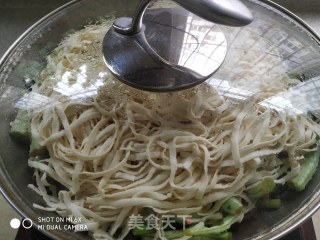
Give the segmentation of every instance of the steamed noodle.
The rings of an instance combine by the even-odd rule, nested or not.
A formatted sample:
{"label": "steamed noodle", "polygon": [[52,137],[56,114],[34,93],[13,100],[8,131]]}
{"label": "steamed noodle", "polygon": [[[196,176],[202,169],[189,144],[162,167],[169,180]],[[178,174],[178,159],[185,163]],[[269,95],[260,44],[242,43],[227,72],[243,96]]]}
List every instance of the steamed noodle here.
{"label": "steamed noodle", "polygon": [[[277,184],[283,184],[299,172],[304,153],[314,151],[317,136],[314,124],[304,116],[294,116],[260,106],[258,102],[260,95],[252,96],[243,102],[235,103],[220,95],[213,88],[203,84],[192,89],[176,93],[154,94],[141,92],[113,81],[109,76],[100,87],[96,96],[85,100],[59,101],[53,106],[34,113],[31,123],[32,137],[48,149],[50,157],[40,161],[29,158],[29,166],[35,169],[36,185],[29,186],[45,199],[47,207],[33,205],[37,208],[49,211],[56,211],[59,215],[79,217],[96,239],[123,239],[129,232],[128,220],[130,216],[151,212],[160,218],[165,214],[187,215],[195,214],[204,220],[210,217],[219,218],[219,209],[223,202],[232,196],[240,197],[246,206],[236,221],[241,221],[245,213],[253,209],[255,203],[244,193],[247,187],[264,178],[272,178]],[[51,63],[45,74],[50,77],[50,70],[55,69],[62,64],[67,64],[70,69],[76,69],[81,65],[79,61],[81,53],[62,45],[58,54],[59,63]],[[53,96],[53,92],[47,89],[48,83],[52,83],[52,79],[43,82],[37,91]],[[288,159],[280,159],[277,154],[284,151],[288,153]],[[101,37],[105,34],[93,26],[94,34]],[[158,228],[157,233],[158,238],[164,238],[164,232]],[[104,68],[103,62],[99,59],[95,67]],[[71,44],[78,35],[72,35],[67,40]],[[62,185],[58,190],[51,179]],[[70,50],[67,58],[60,56],[65,56],[66,49]],[[88,42],[88,32],[82,32]],[[69,64],[79,64],[74,67]]]}
{"label": "steamed noodle", "polygon": [[[282,184],[299,172],[299,161],[305,152],[310,151],[316,142],[316,134],[305,125],[303,117],[292,117],[283,112],[277,112],[262,107],[255,103],[254,98],[237,105],[230,103],[204,84],[194,89],[179,93],[161,94],[150,94],[142,93],[111,82],[100,89],[97,97],[90,102],[71,102],[67,104],[60,104],[35,115],[32,120],[32,136],[49,149],[50,158],[39,162],[30,160],[29,165],[35,169],[39,193],[43,196],[50,209],[56,210],[62,215],[81,216],[85,223],[92,223],[90,231],[99,235],[107,231],[111,237],[121,227],[123,237],[130,231],[126,225],[129,215],[140,213],[143,208],[149,208],[159,215],[169,213],[186,215],[196,213],[203,217],[217,213],[222,203],[231,196],[240,196],[247,204],[245,212],[253,209],[253,204],[244,193],[246,186],[262,178],[271,178]],[[65,187],[57,196],[50,196],[45,189],[47,177],[51,177]],[[275,156],[283,150],[288,152],[288,160],[281,160]]]}

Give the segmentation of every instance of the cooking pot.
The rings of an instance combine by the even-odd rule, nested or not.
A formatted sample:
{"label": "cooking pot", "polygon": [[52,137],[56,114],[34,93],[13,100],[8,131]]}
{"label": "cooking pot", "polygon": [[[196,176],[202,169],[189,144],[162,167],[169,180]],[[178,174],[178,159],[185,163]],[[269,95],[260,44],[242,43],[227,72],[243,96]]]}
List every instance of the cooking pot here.
{"label": "cooking pot", "polygon": [[[247,26],[238,28],[220,25],[219,30],[223,33],[227,46],[226,55],[222,64],[207,82],[216,88],[220,94],[238,100],[245,99],[260,91],[262,86],[267,83],[276,89],[282,84],[282,79],[289,79],[292,85],[288,86],[286,91],[279,91],[266,97],[263,104],[278,110],[284,110],[296,114],[302,114],[307,115],[315,119],[319,119],[320,99],[319,91],[320,85],[320,37],[300,19],[278,5],[270,1],[246,0],[242,2],[251,10],[255,20]],[[32,204],[45,205],[43,199],[28,188],[28,184],[35,182],[32,169],[28,167],[28,146],[12,138],[9,134],[10,124],[15,118],[17,109],[22,106],[21,101],[28,91],[28,84],[37,78],[46,65],[46,57],[61,41],[69,33],[82,29],[85,25],[93,24],[103,17],[112,21],[117,17],[126,16],[131,16],[134,12],[137,1],[131,0],[79,0],[68,3],[49,14],[31,27],[13,44],[0,61],[0,123],[2,127],[0,131],[0,181],[1,191],[10,204],[25,218],[30,219],[37,228],[48,236],[54,239],[89,239],[88,235],[84,232],[80,233],[63,228],[50,229],[46,227],[54,224],[64,226],[66,222],[59,222],[58,215],[53,212],[42,211],[34,208]],[[276,211],[254,211],[233,233],[234,239],[276,239],[289,232],[311,216],[320,207],[320,174],[318,169],[312,180],[304,191],[298,193],[288,189],[282,196],[283,203],[280,209]],[[180,8],[170,2],[162,1],[152,8]],[[45,221],[43,217],[53,217],[54,221]],[[192,23],[201,27],[203,21]],[[153,10],[148,9],[146,15]]]}

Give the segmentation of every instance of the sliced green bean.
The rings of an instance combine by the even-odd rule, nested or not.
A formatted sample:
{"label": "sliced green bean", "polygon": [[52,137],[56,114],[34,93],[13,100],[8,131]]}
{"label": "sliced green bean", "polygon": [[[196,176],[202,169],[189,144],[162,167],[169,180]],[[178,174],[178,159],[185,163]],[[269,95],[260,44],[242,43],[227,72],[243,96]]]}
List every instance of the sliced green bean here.
{"label": "sliced green bean", "polygon": [[232,197],[225,201],[221,207],[222,211],[228,214],[234,215],[240,213],[244,206],[243,205],[240,200],[239,201],[236,197]]}
{"label": "sliced green bean", "polygon": [[212,235],[217,235],[227,231],[231,226],[234,222],[236,222],[239,216],[237,215],[229,215],[231,216],[226,216],[223,220],[222,224],[217,226],[209,227],[205,227],[204,224],[198,224],[192,227],[185,230],[184,233],[186,236],[190,236],[207,235],[205,236]]}
{"label": "sliced green bean", "polygon": [[184,231],[182,230],[173,230],[171,231],[165,231],[165,235],[166,239],[175,239],[180,238],[184,236]]}
{"label": "sliced green bean", "polygon": [[153,235],[155,234],[155,230],[153,229],[148,229],[147,226],[142,226],[138,228],[139,227],[137,227],[132,230],[133,235],[136,236],[148,236]]}
{"label": "sliced green bean", "polygon": [[281,207],[281,200],[279,199],[265,199],[264,198],[260,199],[257,203],[257,205],[260,209],[261,208],[269,210],[273,210],[278,209]]}
{"label": "sliced green bean", "polygon": [[267,178],[264,179],[248,187],[246,190],[247,195],[252,198],[256,199],[261,197],[273,191],[276,185],[273,179]]}
{"label": "sliced green bean", "polygon": [[230,240],[232,237],[232,233],[230,232],[224,231],[226,232],[223,232],[219,234],[215,235],[203,236],[194,236],[189,239],[190,240]]}
{"label": "sliced green bean", "polygon": [[39,144],[39,142],[33,138],[32,139],[29,150],[29,156],[32,157],[37,157],[37,155],[39,159],[44,159],[49,157],[49,154],[46,147]]}
{"label": "sliced green bean", "polygon": [[310,181],[315,173],[319,164],[319,160],[320,152],[318,149],[317,151],[306,154],[305,159],[301,162],[300,173],[288,181],[288,183],[289,187],[296,190],[296,191],[300,191],[304,190],[307,185]]}
{"label": "sliced green bean", "polygon": [[[133,235],[136,236],[147,237],[154,236],[156,232],[155,229],[148,229],[147,226],[143,226],[138,228],[137,227],[132,230]],[[173,239],[180,238],[184,236],[184,231],[182,230],[173,230],[171,231],[165,231],[165,237],[168,239]]]}
{"label": "sliced green bean", "polygon": [[25,142],[28,142],[30,137],[30,123],[29,119],[28,112],[27,110],[19,109],[17,113],[17,115],[15,119],[11,124],[10,134],[14,137]]}

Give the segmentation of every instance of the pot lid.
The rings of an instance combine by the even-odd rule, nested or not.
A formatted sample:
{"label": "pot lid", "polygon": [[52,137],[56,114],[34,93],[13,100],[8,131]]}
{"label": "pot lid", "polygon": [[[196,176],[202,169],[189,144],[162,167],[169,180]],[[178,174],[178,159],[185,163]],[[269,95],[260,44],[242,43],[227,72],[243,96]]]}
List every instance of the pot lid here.
{"label": "pot lid", "polygon": [[[267,138],[274,137],[282,128],[270,116],[284,116],[290,119],[290,124],[284,121],[289,129],[295,129],[294,134],[306,142],[297,152],[297,162],[307,150],[303,147],[318,140],[318,123],[320,103],[319,93],[320,81],[320,66],[319,37],[300,20],[278,6],[267,1],[248,0],[244,2],[254,16],[253,22],[246,26],[237,28],[209,23],[188,12],[171,2],[166,1],[156,2],[146,10],[144,21],[150,41],[156,52],[162,52],[162,45],[170,45],[173,51],[161,53],[168,60],[175,57],[175,48],[170,38],[159,40],[154,29],[153,14],[168,14],[167,9],[181,16],[184,27],[192,34],[183,35],[177,27],[180,20],[172,17],[163,20],[171,22],[171,34],[177,38],[185,38],[186,53],[194,51],[194,43],[199,44],[191,35],[197,32],[206,47],[201,50],[202,57],[209,59],[214,53],[221,57],[220,66],[211,77],[200,85],[190,89],[173,93],[149,93],[131,88],[119,82],[106,67],[103,57],[102,47],[104,36],[118,17],[131,16],[134,11],[136,2],[124,0],[74,1],[52,13],[35,25],[16,42],[2,59],[0,63],[0,103],[2,107],[0,123],[3,128],[0,132],[0,137],[6,144],[0,144],[0,182],[2,190],[11,202],[25,217],[33,220],[35,224],[42,225],[36,220],[40,216],[58,216],[54,213],[49,213],[34,209],[33,204],[44,206],[43,198],[30,192],[27,184],[34,183],[33,172],[28,165],[28,146],[20,143],[10,136],[9,130],[18,112],[26,112],[33,117],[45,113],[59,113],[60,106],[66,106],[74,101],[80,104],[82,112],[77,112],[80,107],[70,108],[68,113],[76,119],[95,101],[99,101],[104,108],[99,110],[111,113],[117,101],[117,116],[131,116],[121,109],[121,104],[133,99],[137,104],[130,105],[135,111],[139,111],[138,105],[147,101],[146,109],[154,109],[160,106],[164,109],[159,116],[165,115],[167,123],[173,119],[181,124],[190,125],[190,120],[186,116],[198,117],[192,112],[195,108],[207,120],[210,113],[202,110],[214,102],[224,114],[234,110],[235,114],[227,115],[232,119],[241,118],[240,109],[246,109],[246,114],[251,113],[247,105],[254,106],[253,113],[260,117],[255,121],[251,121],[245,130],[253,134],[244,134],[241,139],[251,145],[251,140],[245,136],[254,138],[259,129],[264,132],[264,124],[272,126],[274,135],[262,135]],[[292,229],[312,214],[319,205],[320,174],[315,174],[313,180],[305,191],[300,194],[289,192],[280,211],[270,212],[257,212],[258,217],[236,230],[235,239],[270,239],[279,237]],[[65,230],[61,231],[53,230],[45,233],[54,238],[88,239],[88,235]],[[36,125],[35,132],[46,124],[41,117],[34,119]],[[189,108],[183,106],[198,99],[209,99]],[[87,128],[81,128],[81,134],[75,135],[74,140],[81,139]],[[191,67],[199,61],[186,57],[183,61],[190,62]],[[160,127],[157,125],[139,124],[140,128],[149,127]],[[63,123],[53,124],[53,129],[68,123],[69,119]],[[128,181],[132,180],[128,174],[119,175]],[[140,119],[149,118],[148,114],[138,114]],[[97,112],[82,117],[101,116]],[[189,128],[194,134],[202,128]],[[70,165],[66,164],[61,170],[69,170]],[[95,126],[97,119],[94,119],[89,127]],[[50,136],[50,132],[44,131],[40,134]],[[65,144],[74,141],[66,137]],[[175,98],[180,105],[174,108]],[[159,147],[168,146],[159,141]],[[165,24],[160,31],[167,31]],[[209,124],[211,117],[202,124]],[[226,131],[227,141],[231,139]],[[296,149],[294,143],[288,145]],[[258,148],[253,154],[260,153]],[[272,150],[279,145],[274,144]]]}

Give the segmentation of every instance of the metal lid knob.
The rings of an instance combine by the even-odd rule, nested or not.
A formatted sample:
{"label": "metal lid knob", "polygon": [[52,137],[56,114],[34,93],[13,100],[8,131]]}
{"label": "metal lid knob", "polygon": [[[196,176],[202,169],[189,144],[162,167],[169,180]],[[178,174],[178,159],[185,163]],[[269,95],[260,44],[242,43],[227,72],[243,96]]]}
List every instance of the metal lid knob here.
{"label": "metal lid knob", "polygon": [[[223,62],[226,52],[226,41],[213,43],[202,37],[196,36],[185,28],[191,15],[189,12],[172,9],[165,9],[152,12],[146,27],[142,22],[146,10],[151,0],[141,0],[133,18],[125,17],[118,18],[106,35],[103,42],[103,50],[105,62],[112,73],[121,81],[133,87],[147,91],[164,92],[177,91],[192,87],[208,79],[219,67]],[[237,0],[173,0],[177,3],[195,15],[210,22],[215,23],[232,26],[243,26],[249,24],[254,18],[246,6]],[[205,59],[207,67],[200,63],[195,61],[203,58],[201,55],[211,44],[213,48],[219,46],[224,48],[218,59],[210,58]],[[205,23],[202,27],[206,28],[207,34],[214,28],[217,29],[217,25]],[[187,44],[195,44],[194,51],[188,53],[183,46]],[[195,64],[186,64],[185,58],[190,59],[192,56]],[[164,38],[167,42],[165,45],[160,43]],[[191,39],[191,43],[186,42],[186,39]],[[154,34],[149,34],[151,28]],[[167,58],[163,57],[163,53],[168,56]],[[180,22],[175,25],[174,22]],[[201,37],[201,44],[199,40]]]}

